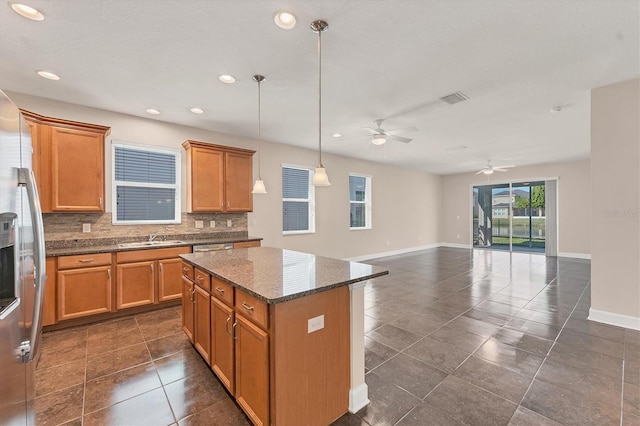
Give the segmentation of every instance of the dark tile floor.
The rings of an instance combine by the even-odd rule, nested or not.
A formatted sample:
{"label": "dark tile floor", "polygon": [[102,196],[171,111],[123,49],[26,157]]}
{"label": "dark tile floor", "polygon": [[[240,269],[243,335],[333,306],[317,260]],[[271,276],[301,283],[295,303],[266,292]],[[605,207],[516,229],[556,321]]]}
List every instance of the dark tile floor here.
{"label": "dark tile floor", "polygon": [[[586,321],[590,304],[590,265],[588,261],[549,258],[539,255],[440,248],[369,261],[390,268],[391,275],[374,280],[365,287],[366,376],[371,404],[356,414],[344,415],[335,425],[640,425],[640,332]],[[188,342],[180,327],[180,308],[168,309],[78,328],[44,334],[42,358],[37,369],[37,424],[178,425],[248,425],[248,421]]]}

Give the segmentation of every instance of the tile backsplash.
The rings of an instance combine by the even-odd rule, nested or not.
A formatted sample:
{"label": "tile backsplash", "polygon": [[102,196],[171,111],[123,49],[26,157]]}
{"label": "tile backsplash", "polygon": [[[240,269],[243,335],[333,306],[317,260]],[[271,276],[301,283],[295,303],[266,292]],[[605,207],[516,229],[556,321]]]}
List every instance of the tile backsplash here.
{"label": "tile backsplash", "polygon": [[[182,212],[180,224],[158,225],[112,225],[112,213],[49,213],[43,214],[45,241],[70,240],[82,240],[112,238],[144,237],[154,232],[160,236],[185,235],[191,235],[195,238],[200,234],[231,233],[243,232],[247,234],[248,228],[247,213],[188,213]],[[90,224],[91,232],[83,232],[83,224]],[[203,221],[203,228],[196,228],[196,221]],[[215,221],[215,227],[210,227],[211,221]],[[231,226],[226,226],[231,219]]]}

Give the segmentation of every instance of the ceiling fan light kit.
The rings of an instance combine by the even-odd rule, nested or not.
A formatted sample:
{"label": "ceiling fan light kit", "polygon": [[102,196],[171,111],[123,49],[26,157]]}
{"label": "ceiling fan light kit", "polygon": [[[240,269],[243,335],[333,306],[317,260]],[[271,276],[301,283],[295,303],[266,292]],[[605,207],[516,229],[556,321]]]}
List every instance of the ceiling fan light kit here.
{"label": "ceiling fan light kit", "polygon": [[386,135],[380,134],[376,135],[375,134],[372,138],[372,143],[375,145],[379,146],[385,144],[387,140],[385,136]]}
{"label": "ceiling fan light kit", "polygon": [[325,169],[322,163],[322,83],[321,72],[322,58],[321,51],[322,53],[321,35],[328,27],[327,21],[319,20],[311,22],[311,29],[318,34],[318,144],[319,148],[318,151],[319,155],[318,166],[317,166],[311,183],[315,186],[330,186],[331,184]]}

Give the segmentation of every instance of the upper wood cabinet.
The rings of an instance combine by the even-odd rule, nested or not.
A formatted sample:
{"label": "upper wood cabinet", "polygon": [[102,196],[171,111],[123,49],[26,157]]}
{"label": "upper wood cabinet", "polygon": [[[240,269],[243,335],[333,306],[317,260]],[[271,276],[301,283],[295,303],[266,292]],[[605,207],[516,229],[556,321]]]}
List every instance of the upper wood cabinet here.
{"label": "upper wood cabinet", "polygon": [[105,137],[111,132],[109,127],[46,117],[21,109],[30,127],[33,147],[33,168],[36,176],[43,212],[105,212],[105,176],[104,165]]}
{"label": "upper wood cabinet", "polygon": [[187,153],[187,184],[188,212],[247,212],[252,211],[252,157],[255,151],[217,145],[188,140],[182,144]]}

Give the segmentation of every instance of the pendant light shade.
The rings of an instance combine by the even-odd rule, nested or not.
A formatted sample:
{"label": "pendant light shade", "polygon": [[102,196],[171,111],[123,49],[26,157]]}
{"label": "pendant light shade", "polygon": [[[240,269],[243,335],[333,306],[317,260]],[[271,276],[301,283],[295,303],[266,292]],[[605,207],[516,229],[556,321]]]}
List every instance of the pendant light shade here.
{"label": "pendant light shade", "polygon": [[253,80],[257,82],[258,86],[258,178],[255,183],[252,192],[254,194],[267,194],[266,188],[263,181],[261,177],[261,84],[265,79],[265,77],[261,75],[254,75]]}
{"label": "pendant light shade", "polygon": [[315,173],[312,182],[314,186],[330,186],[331,184],[325,169],[322,163],[322,83],[321,72],[322,58],[321,51],[322,53],[321,35],[328,27],[327,21],[317,20],[311,23],[311,29],[318,34],[318,126],[318,144],[319,148],[318,150],[319,158],[318,165],[315,169]]}

